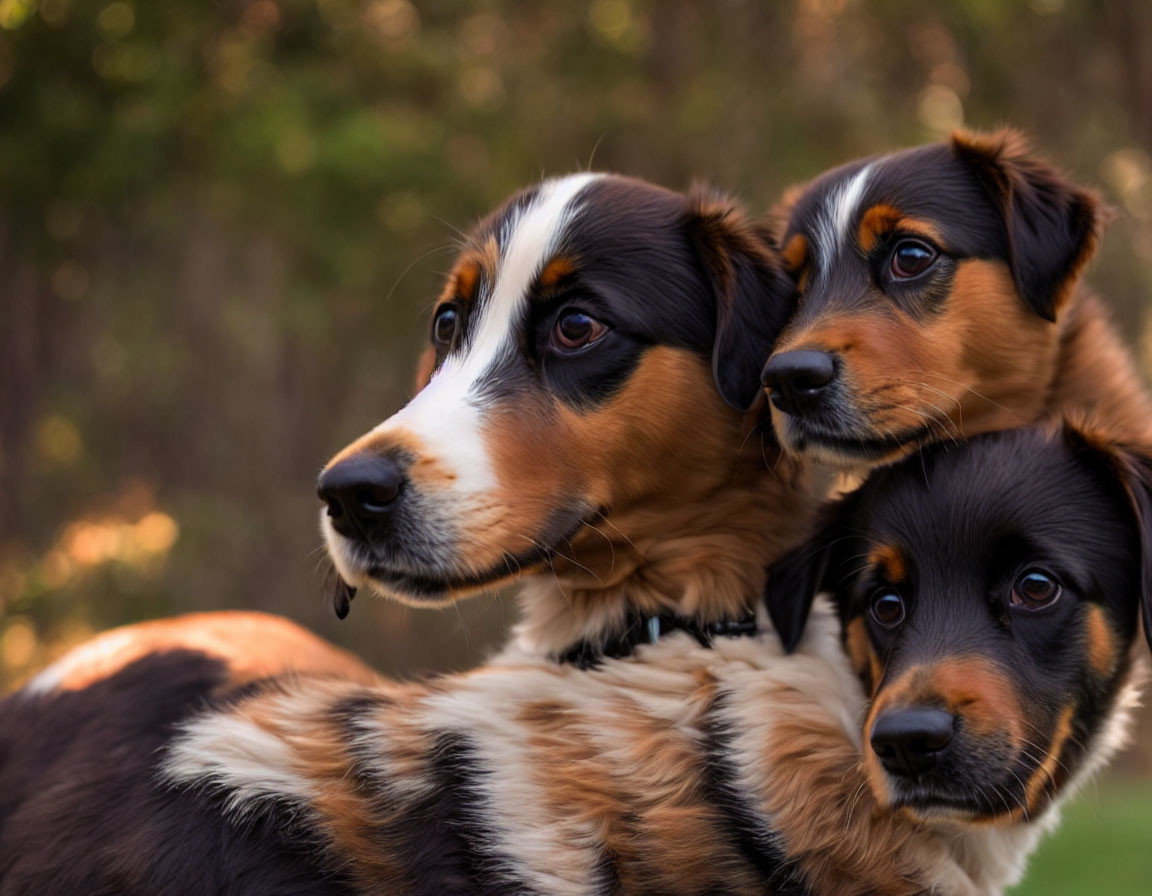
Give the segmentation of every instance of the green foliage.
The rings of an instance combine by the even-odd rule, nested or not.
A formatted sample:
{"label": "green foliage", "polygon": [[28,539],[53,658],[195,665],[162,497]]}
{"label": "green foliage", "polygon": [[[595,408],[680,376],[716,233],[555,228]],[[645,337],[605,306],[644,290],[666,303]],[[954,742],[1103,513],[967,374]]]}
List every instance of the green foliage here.
{"label": "green foliage", "polygon": [[1078,798],[1066,812],[1063,823],[1057,834],[1041,847],[1030,867],[1024,884],[1013,890],[1014,896],[1078,896],[1091,893],[1113,896],[1146,896],[1152,878],[1152,852],[1149,848],[1152,835],[1152,789],[1147,782],[1135,782],[1113,779],[1098,789],[1092,788]]}

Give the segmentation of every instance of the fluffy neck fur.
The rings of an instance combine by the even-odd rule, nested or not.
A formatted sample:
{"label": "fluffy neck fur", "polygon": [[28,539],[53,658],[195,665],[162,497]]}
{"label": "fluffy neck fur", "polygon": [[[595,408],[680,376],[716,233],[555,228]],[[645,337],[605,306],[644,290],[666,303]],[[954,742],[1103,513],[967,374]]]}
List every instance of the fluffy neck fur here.
{"label": "fluffy neck fur", "polygon": [[1062,329],[1056,375],[1052,383],[1048,410],[1050,416],[1089,416],[1114,439],[1137,444],[1152,444],[1152,405],[1132,357],[1119,335],[1104,304],[1094,295],[1079,290],[1071,299],[1071,304],[1062,317]]}
{"label": "fluffy neck fur", "polygon": [[[181,785],[216,790],[237,816],[291,813],[323,832],[331,857],[368,891],[379,892],[410,874],[447,874],[454,858],[438,855],[433,867],[414,867],[401,833],[420,816],[415,808],[430,798],[450,815],[458,800],[468,805],[495,855],[511,855],[515,874],[543,893],[597,892],[601,857],[611,854],[620,893],[703,892],[721,880],[734,892],[761,892],[766,880],[752,871],[748,850],[770,850],[778,836],[789,868],[802,874],[813,892],[842,894],[995,894],[1021,877],[1028,854],[1056,817],[1051,810],[1035,821],[993,826],[931,825],[884,810],[874,802],[860,760],[860,725],[866,698],[840,647],[837,620],[828,604],[817,601],[801,653],[786,658],[768,625],[757,638],[723,639],[707,651],[682,632],[641,650],[636,660],[610,660],[597,670],[583,671],[531,657],[425,683],[360,685],[351,682],[292,680],[189,722],[166,755],[166,776]],[[450,784],[436,774],[444,737],[468,747],[463,782]],[[1121,728],[1127,709],[1121,708],[1114,727]]]}
{"label": "fluffy neck fur", "polygon": [[516,626],[508,649],[520,654],[556,656],[580,641],[598,644],[622,628],[629,613],[651,614],[670,613],[703,623],[742,617],[754,608],[763,591],[766,565],[804,538],[825,488],[820,471],[783,457],[769,436],[754,432],[732,448],[733,460],[729,474],[711,485],[706,493],[681,500],[674,482],[668,494],[610,515],[596,524],[566,554],[555,557],[551,567],[524,580],[519,591],[521,622]]}

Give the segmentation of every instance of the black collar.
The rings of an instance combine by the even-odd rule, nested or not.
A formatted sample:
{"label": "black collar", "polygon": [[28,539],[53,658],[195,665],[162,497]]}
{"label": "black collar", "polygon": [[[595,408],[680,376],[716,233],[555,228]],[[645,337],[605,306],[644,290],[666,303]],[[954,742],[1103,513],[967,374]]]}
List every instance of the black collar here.
{"label": "black collar", "polygon": [[624,628],[602,642],[580,641],[557,656],[557,662],[587,669],[596,667],[605,659],[617,659],[630,656],[638,645],[656,643],[662,636],[683,630],[693,636],[702,647],[710,648],[715,637],[753,636],[758,632],[755,611],[749,611],[744,617],[734,620],[725,620],[704,624],[669,614],[651,616],[632,612],[626,617]]}

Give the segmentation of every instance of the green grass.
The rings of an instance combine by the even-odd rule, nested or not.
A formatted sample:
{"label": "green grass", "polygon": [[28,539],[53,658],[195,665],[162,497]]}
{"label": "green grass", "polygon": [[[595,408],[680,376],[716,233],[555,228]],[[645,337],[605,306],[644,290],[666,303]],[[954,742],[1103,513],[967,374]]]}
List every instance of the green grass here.
{"label": "green grass", "polygon": [[1128,781],[1109,779],[1098,787],[1089,786],[1064,812],[1063,821],[1056,834],[1043,843],[1030,864],[1024,883],[1012,891],[1012,896],[1149,896],[1152,892],[1152,783],[1146,780]]}

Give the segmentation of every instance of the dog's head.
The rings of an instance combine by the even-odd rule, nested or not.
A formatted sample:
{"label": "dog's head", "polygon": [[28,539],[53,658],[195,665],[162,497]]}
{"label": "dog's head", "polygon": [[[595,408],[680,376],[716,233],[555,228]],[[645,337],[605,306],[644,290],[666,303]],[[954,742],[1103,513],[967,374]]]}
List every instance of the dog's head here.
{"label": "dog's head", "polygon": [[1017,133],[1001,132],[990,135],[955,134],[951,141],[852,163],[821,176],[795,198],[783,238],[783,257],[801,292],[798,310],[764,368],[764,382],[771,392],[774,422],[785,447],[846,466],[893,459],[925,442],[1034,422],[1042,416],[1056,371],[1061,317],[1078,273],[1095,248],[1099,214],[1096,201],[1030,154]]}
{"label": "dog's head", "polygon": [[1107,445],[1068,427],[1061,431],[1035,428],[984,435],[962,446],[938,445],[874,474],[861,489],[833,507],[827,523],[811,543],[784,558],[770,572],[767,604],[788,650],[798,643],[815,592],[829,591],[841,618],[844,648],[871,698],[863,732],[865,765],[878,801],[925,818],[951,818],[966,821],[1013,821],[1034,818],[1074,780],[1109,757],[1123,739],[1129,705],[1130,655],[1142,607],[1146,628],[1152,620],[1152,526],[1149,459]]}
{"label": "dog's head", "polygon": [[[690,503],[713,491],[730,475],[750,423],[745,412],[759,399],[759,369],[792,306],[794,292],[765,231],[749,223],[731,201],[698,190],[687,196],[619,176],[584,174],[548,181],[516,195],[479,225],[455,265],[434,313],[418,394],[407,406],[337,454],[321,474],[322,530],[339,573],[351,586],[370,585],[383,594],[418,604],[440,603],[496,586],[520,574],[564,563],[581,568],[580,543],[605,538],[588,525],[610,515],[609,526],[654,501]],[[591,576],[619,575],[606,565]]]}

